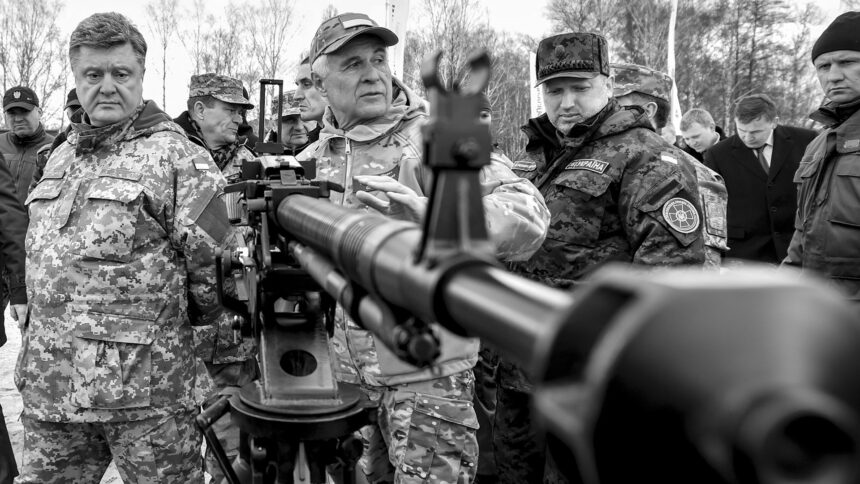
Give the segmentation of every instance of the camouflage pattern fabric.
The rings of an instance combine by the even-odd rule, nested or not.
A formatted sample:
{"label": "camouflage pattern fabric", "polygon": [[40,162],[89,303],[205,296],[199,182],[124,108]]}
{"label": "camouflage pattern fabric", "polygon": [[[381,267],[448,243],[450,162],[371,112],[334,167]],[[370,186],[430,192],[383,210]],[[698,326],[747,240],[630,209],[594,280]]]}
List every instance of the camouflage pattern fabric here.
{"label": "camouflage pattern fabric", "polygon": [[[705,247],[705,256],[704,269],[717,270],[721,267],[722,256],[728,251],[727,238],[727,225],[726,220],[728,196],[723,178],[717,173],[688,155],[688,159],[695,166],[698,183],[699,195],[701,199],[701,205],[704,212],[703,234]],[[683,150],[677,150],[684,154]]]}
{"label": "camouflage pattern fabric", "polygon": [[473,482],[477,468],[478,446],[475,434],[478,424],[472,402],[474,380],[471,370],[430,381],[406,384],[393,388],[364,387],[371,399],[380,402],[377,424],[361,429],[361,436],[365,444],[365,452],[359,463],[370,483],[410,483],[467,484]]}
{"label": "camouflage pattern fabric", "polygon": [[[370,210],[355,197],[355,192],[364,189],[353,181],[354,175],[385,175],[395,178],[421,195],[428,194],[431,184],[430,172],[421,164],[422,140],[420,129],[427,117],[425,102],[395,79],[395,98],[387,115],[368,124],[358,125],[346,131],[337,129],[331,110],[327,107],[324,119],[325,125],[319,140],[299,155],[298,160],[316,159],[317,177],[345,187],[344,193],[332,192],[330,199],[334,203]],[[372,334],[358,326],[339,309],[336,315],[336,326],[332,344],[337,356],[336,375],[339,380],[370,385],[385,386],[428,380],[461,372],[474,366],[477,356],[477,340],[458,337],[440,327],[438,331],[441,341],[442,354],[437,365],[429,369],[419,369],[400,361],[383,345],[376,345]],[[483,198],[491,238],[496,244],[499,258],[526,259],[541,245],[547,226],[549,213],[538,191],[527,181],[514,175],[505,157],[493,156],[491,165],[483,169],[481,175]]]}
{"label": "camouflage pattern fabric", "polygon": [[43,177],[27,199],[31,222],[27,236],[27,285],[31,314],[16,368],[16,383],[23,398],[25,417],[48,422],[127,422],[167,416],[198,407],[212,386],[200,357],[206,346],[212,348],[211,329],[229,322],[217,302],[213,251],[231,235],[221,194],[225,180],[207,153],[190,142],[176,124],[153,103],[147,102],[131,121],[98,129],[75,124],[75,130],[50,158]]}
{"label": "camouflage pattern fabric", "polygon": [[559,288],[568,288],[587,273],[605,262],[618,261],[657,266],[702,265],[704,261],[704,247],[700,228],[702,212],[695,178],[673,163],[661,158],[666,144],[654,131],[645,113],[639,107],[623,108],[611,99],[595,123],[586,127],[574,127],[559,145],[554,128],[545,115],[530,121],[524,129],[529,137],[526,158],[515,163],[514,172],[538,183],[552,215],[549,231],[543,246],[529,261],[516,264],[516,269],[526,276]]}
{"label": "camouflage pattern fabric", "polygon": [[203,438],[193,422],[197,411],[185,411],[172,415],[153,417],[136,421],[105,423],[64,423],[40,421],[26,416],[22,418],[25,440],[20,475],[15,482],[28,484],[99,483],[113,458],[123,482],[141,484],[204,483],[199,453]]}
{"label": "camouflage pattern fabric", "polygon": [[613,93],[615,97],[619,97],[636,92],[642,94],[649,95],[663,100],[667,102],[672,102],[669,98],[673,84],[672,78],[666,74],[644,66],[633,64],[621,64],[612,63],[611,67],[614,78],[614,89]]}
{"label": "camouflage pattern fabric", "polygon": [[540,41],[537,49],[535,61],[535,70],[538,84],[557,77],[573,77],[592,78],[599,74],[610,76],[608,44],[603,36],[593,33],[565,33],[546,38]]}
{"label": "camouflage pattern fabric", "polygon": [[248,109],[253,109],[254,105],[244,96],[242,83],[238,80],[227,76],[211,73],[192,75],[189,90],[189,97],[211,96],[223,102],[227,103],[240,105]]}

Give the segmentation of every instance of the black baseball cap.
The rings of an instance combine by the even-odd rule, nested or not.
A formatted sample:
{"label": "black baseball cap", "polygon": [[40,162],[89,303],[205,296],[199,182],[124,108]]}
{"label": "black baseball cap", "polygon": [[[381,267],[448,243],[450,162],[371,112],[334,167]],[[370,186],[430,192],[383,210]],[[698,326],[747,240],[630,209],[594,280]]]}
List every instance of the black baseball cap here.
{"label": "black baseball cap", "polygon": [[30,88],[23,86],[15,86],[6,91],[3,100],[3,107],[4,111],[17,107],[25,109],[29,111],[39,106],[39,99],[35,92]]}

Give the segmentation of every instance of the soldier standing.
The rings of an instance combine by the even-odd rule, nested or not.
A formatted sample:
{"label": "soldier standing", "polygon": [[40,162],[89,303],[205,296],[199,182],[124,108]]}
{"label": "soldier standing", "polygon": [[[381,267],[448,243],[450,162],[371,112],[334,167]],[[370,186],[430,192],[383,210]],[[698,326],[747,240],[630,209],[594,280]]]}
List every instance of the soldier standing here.
{"label": "soldier standing", "polygon": [[[237,134],[244,110],[253,109],[254,105],[245,97],[243,87],[239,80],[225,76],[211,73],[191,76],[187,110],[173,121],[183,128],[191,141],[209,151],[220,171],[228,181],[238,180],[243,161],[255,159],[255,154],[242,143]],[[213,351],[203,356],[208,371],[219,391],[233,391],[258,378],[259,373],[255,358],[255,343],[253,337],[243,338],[226,325],[220,327],[214,338]],[[232,461],[239,453],[239,429],[227,414],[214,423],[213,428],[228,458]],[[220,483],[224,476],[211,450],[207,447],[206,460],[206,470],[212,477],[212,482]],[[244,241],[237,240],[231,244],[244,246]]]}
{"label": "soldier standing", "polygon": [[[514,172],[532,181],[543,194],[552,215],[546,241],[532,258],[514,267],[519,273],[557,288],[567,289],[605,263],[618,262],[656,266],[704,264],[704,250],[700,227],[702,214],[694,175],[662,159],[667,144],[655,131],[647,114],[639,107],[622,108],[614,98],[606,38],[592,33],[567,33],[544,39],[539,43],[536,60],[537,82],[543,89],[546,114],[530,120],[523,129],[528,137],[526,157],[514,163]],[[499,474],[514,482],[540,482],[542,467],[541,451],[528,436],[531,425],[528,404],[529,384],[517,367],[503,360],[500,365],[495,437]],[[548,479],[558,480],[550,464]]]}
{"label": "soldier standing", "polygon": [[199,453],[202,439],[193,422],[207,383],[211,385],[201,359],[216,324],[226,321],[215,295],[214,251],[230,234],[225,205],[219,197],[225,183],[209,154],[188,140],[181,128],[153,103],[141,97],[147,44],[137,28],[119,13],[98,13],[83,20],[70,35],[69,56],[78,96],[87,115],[50,158],[43,177],[27,199],[31,222],[27,236],[27,285],[31,314],[16,368],[16,383],[23,397],[25,437],[21,483],[98,482],[112,459],[125,483],[180,483],[203,482]]}
{"label": "soldier standing", "polygon": [[[420,129],[427,119],[426,103],[390,74],[386,48],[399,41],[393,31],[380,27],[364,14],[346,13],[323,22],[312,41],[310,57],[316,90],[329,101],[319,141],[298,156],[318,159],[318,176],[346,187],[345,194],[332,193],[332,202],[353,207],[372,207],[417,219],[423,218],[431,174],[421,163],[422,141]],[[474,380],[471,369],[477,360],[477,340],[460,338],[440,328],[441,354],[433,368],[417,368],[400,361],[383,344],[377,344],[372,334],[345,316],[339,307],[333,341],[337,362],[337,380],[359,384],[372,401],[379,402],[378,422],[362,429],[365,451],[360,463],[371,483],[391,482],[468,483],[475,478],[477,451],[475,432],[477,423],[472,401]],[[489,232],[500,256],[527,258],[541,243],[548,215],[542,199],[528,182],[513,175],[509,167],[496,161],[481,170]],[[383,193],[389,196],[384,200],[374,196]]]}

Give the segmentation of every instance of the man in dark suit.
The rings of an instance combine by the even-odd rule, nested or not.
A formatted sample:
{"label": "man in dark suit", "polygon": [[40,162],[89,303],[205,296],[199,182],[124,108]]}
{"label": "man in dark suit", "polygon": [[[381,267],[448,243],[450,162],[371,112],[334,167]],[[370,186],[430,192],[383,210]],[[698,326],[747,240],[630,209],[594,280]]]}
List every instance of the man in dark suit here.
{"label": "man in dark suit", "polygon": [[793,177],[807,145],[817,134],[811,130],[779,125],[775,104],[767,95],[753,94],[740,99],[736,104],[734,117],[738,133],[709,148],[704,155],[704,163],[724,178],[728,194],[727,226],[729,251],[725,257],[778,264],[785,256],[793,233],[796,208],[796,188],[793,182]]}

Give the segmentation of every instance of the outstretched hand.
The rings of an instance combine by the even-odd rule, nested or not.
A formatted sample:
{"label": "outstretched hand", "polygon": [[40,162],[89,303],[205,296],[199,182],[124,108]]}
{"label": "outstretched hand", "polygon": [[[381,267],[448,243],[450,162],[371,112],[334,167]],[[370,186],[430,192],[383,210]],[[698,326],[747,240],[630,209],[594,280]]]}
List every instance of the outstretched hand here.
{"label": "outstretched hand", "polygon": [[371,189],[383,192],[389,200],[384,200],[365,191],[356,191],[356,198],[363,203],[385,215],[409,221],[422,222],[427,209],[428,198],[417,194],[414,190],[387,176],[371,175],[355,176],[355,181]]}

